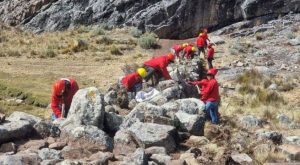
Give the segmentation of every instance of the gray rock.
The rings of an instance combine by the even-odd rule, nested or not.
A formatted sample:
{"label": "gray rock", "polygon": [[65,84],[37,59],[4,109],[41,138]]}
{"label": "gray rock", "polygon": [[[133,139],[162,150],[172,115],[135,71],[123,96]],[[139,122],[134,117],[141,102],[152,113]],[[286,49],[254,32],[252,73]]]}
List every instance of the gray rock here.
{"label": "gray rock", "polygon": [[180,98],[182,93],[179,86],[177,85],[166,89],[162,91],[162,95],[164,96],[169,100],[174,99],[178,99]]}
{"label": "gray rock", "polygon": [[104,100],[106,104],[111,105],[116,105],[117,103],[117,92],[113,90],[110,91],[104,95]]}
{"label": "gray rock", "polygon": [[214,37],[210,37],[210,39],[211,43],[219,45],[220,44],[224,44],[225,42],[225,40],[219,36],[212,36]]}
{"label": "gray rock", "polygon": [[53,143],[49,145],[49,149],[61,150],[62,149],[67,145],[66,142],[57,142]]}
{"label": "gray rock", "polygon": [[49,122],[43,121],[39,121],[41,122],[36,123],[33,127],[36,133],[41,137],[45,138],[50,136],[53,137],[58,137],[60,136],[60,132],[61,132],[59,128],[55,125]]}
{"label": "gray rock", "polygon": [[116,112],[113,106],[109,105],[106,105],[105,108],[105,112],[114,112],[115,113]]}
{"label": "gray rock", "polygon": [[[234,22],[242,20],[257,18],[257,20],[262,22],[290,12],[299,12],[299,4],[295,1],[284,0],[280,1],[265,1],[261,0],[257,1],[242,0],[242,1],[235,0],[230,2],[219,0],[214,1],[214,3],[202,4],[206,1],[181,1],[177,0],[169,1],[144,1],[138,2],[117,0],[115,1],[100,1],[90,0],[83,2],[76,2],[59,0],[41,1],[43,0],[36,1],[32,0],[26,3],[15,0],[9,1],[4,0],[0,5],[0,20],[7,24],[14,25],[24,24],[25,28],[36,32],[62,30],[82,25],[86,25],[106,23],[108,27],[119,26],[134,26],[144,31],[153,31],[161,38],[190,38],[198,35],[200,29],[204,27],[222,27]],[[189,11],[195,11],[191,16]],[[217,13],[213,11],[224,11],[221,13]],[[204,10],[208,12],[199,12]]]}
{"label": "gray rock", "polygon": [[274,131],[269,131],[260,130],[256,131],[256,136],[258,139],[259,140],[263,140],[265,139],[273,141],[273,143],[277,144],[281,144],[282,142],[282,134],[279,133]]}
{"label": "gray rock", "polygon": [[63,139],[68,139],[68,144],[74,147],[77,146],[81,148],[83,148],[87,150],[98,151],[111,151],[113,148],[113,140],[103,131],[96,127],[91,125],[85,126],[78,126],[71,124],[65,126],[62,130],[61,137]]}
{"label": "gray rock", "polygon": [[175,114],[175,122],[177,122],[180,130],[188,132],[194,135],[201,136],[205,135],[204,134],[205,117],[204,114],[202,116],[198,115],[193,115],[180,111]]}
{"label": "gray rock", "polygon": [[278,88],[277,84],[274,83],[272,84],[268,87],[268,89],[273,90],[277,90]]}
{"label": "gray rock", "polygon": [[57,159],[61,159],[62,157],[61,152],[56,150],[47,148],[44,148],[38,151],[38,155],[42,160]]}
{"label": "gray rock", "polygon": [[295,46],[300,45],[300,36],[299,36],[294,39],[289,40],[289,44],[293,46]]}
{"label": "gray rock", "polygon": [[33,134],[33,129],[32,125],[29,121],[25,120],[21,120],[19,121],[11,121],[4,123],[0,125],[0,144],[10,141],[12,141],[15,139],[21,139],[32,136]]}
{"label": "gray rock", "polygon": [[22,112],[21,112],[15,111],[17,112],[13,112],[7,119],[7,120],[12,122],[27,121],[32,125],[33,125],[38,122],[41,121],[41,118],[35,116]]}
{"label": "gray rock", "polygon": [[201,100],[193,98],[190,98],[186,99],[180,99],[173,102],[169,102],[163,105],[162,104],[162,108],[166,110],[166,114],[169,116],[174,116],[175,113],[179,111],[181,111],[185,112],[189,114],[203,114],[204,108],[205,110],[205,105]]}
{"label": "gray rock", "polygon": [[126,116],[123,122],[120,127],[123,128],[128,128],[134,123],[138,121],[144,122],[147,116],[150,117],[165,116],[165,111],[162,107],[151,104],[147,102],[141,102],[127,115]]}
{"label": "gray rock", "polygon": [[35,165],[39,165],[40,159],[37,154],[33,153],[19,153],[15,155],[4,155],[0,156],[0,164],[3,165],[28,165],[26,164]]}
{"label": "gray rock", "polygon": [[129,165],[127,164],[136,165],[147,165],[148,163],[148,159],[144,151],[144,149],[140,148],[138,148],[135,152],[124,160],[121,164],[122,165]]}
{"label": "gray rock", "polygon": [[114,153],[118,155],[128,155],[129,153],[133,153],[136,149],[137,147],[132,138],[129,131],[124,130],[120,130],[115,134],[114,139]]}
{"label": "gray rock", "polygon": [[176,85],[176,82],[173,80],[167,80],[163,81],[160,81],[158,85],[157,84],[157,89],[160,91],[162,91],[168,88],[172,87]]}
{"label": "gray rock", "polygon": [[288,159],[291,161],[300,161],[300,147],[299,145],[289,144],[285,144],[280,146],[279,147],[279,148],[283,153],[287,155]]}
{"label": "gray rock", "polygon": [[161,154],[153,154],[152,156],[151,154],[150,160],[151,160],[158,164],[168,164],[166,163],[170,162],[171,158],[170,156]]}
{"label": "gray rock", "polygon": [[103,128],[104,118],[104,104],[103,97],[99,90],[98,89],[94,87],[90,87],[90,88],[81,89],[77,91],[73,98],[72,102],[67,119],[68,120],[73,122],[79,125],[91,125],[96,126],[101,129]]}
{"label": "gray rock", "polygon": [[114,158],[114,155],[112,153],[108,152],[100,152],[96,153],[90,156],[89,160],[91,160],[91,164],[97,164],[104,165],[108,165],[108,161],[111,160],[115,159]]}
{"label": "gray rock", "polygon": [[115,113],[111,112],[105,112],[104,125],[106,130],[110,132],[115,132],[119,130],[120,126],[121,125],[123,121],[123,117]]}
{"label": "gray rock", "polygon": [[133,99],[129,102],[128,107],[130,110],[134,109],[134,107],[139,103],[134,99]]}
{"label": "gray rock", "polygon": [[155,105],[160,106],[166,103],[168,100],[166,96],[160,94],[156,96],[149,101],[149,103],[151,103]]}
{"label": "gray rock", "polygon": [[290,124],[292,122],[290,118],[284,114],[280,114],[276,117],[280,124]]}
{"label": "gray rock", "polygon": [[12,153],[12,154],[16,153],[17,149],[15,144],[12,142],[8,142],[10,143],[5,143],[0,145],[0,153]]}
{"label": "gray rock", "polygon": [[232,153],[231,158],[233,162],[231,163],[246,164],[250,164],[254,161],[246,154],[242,153],[243,154],[233,154]]}
{"label": "gray rock", "polygon": [[41,163],[41,165],[55,165],[59,163],[60,162],[62,161],[58,159],[53,159],[51,160],[43,160]]}
{"label": "gray rock", "polygon": [[295,122],[291,122],[288,126],[288,128],[293,129],[300,129],[300,124]]}
{"label": "gray rock", "polygon": [[241,123],[245,126],[248,127],[256,127],[261,126],[261,122],[254,116],[248,115],[250,116],[245,116],[240,118]]}
{"label": "gray rock", "polygon": [[166,149],[163,147],[158,147],[154,146],[152,147],[146,148],[145,151],[146,154],[151,156],[151,155],[155,154],[159,154],[166,155],[167,153]]}
{"label": "gray rock", "polygon": [[287,136],[289,137],[284,137],[283,142],[283,143],[288,144],[296,144],[300,146],[300,136]]}
{"label": "gray rock", "polygon": [[129,129],[130,134],[131,134],[140,147],[145,148],[151,147],[154,146],[160,146],[165,147],[168,152],[173,152],[176,148],[176,144],[178,140],[178,135],[175,128],[171,126],[162,125],[151,123],[147,123],[135,122]]}

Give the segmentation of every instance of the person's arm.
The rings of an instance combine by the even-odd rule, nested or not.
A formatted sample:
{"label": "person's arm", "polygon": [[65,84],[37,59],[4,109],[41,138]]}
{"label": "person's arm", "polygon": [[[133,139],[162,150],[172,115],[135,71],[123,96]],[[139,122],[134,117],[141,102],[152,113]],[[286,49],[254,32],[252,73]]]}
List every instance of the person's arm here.
{"label": "person's arm", "polygon": [[52,95],[51,102],[51,107],[53,112],[57,118],[60,118],[61,116],[61,112],[59,106],[60,108],[59,102],[59,98],[56,97],[58,96]]}
{"label": "person's arm", "polygon": [[168,69],[167,71],[167,67],[162,67],[161,70],[163,77],[167,80],[172,79],[170,75],[169,74]]}

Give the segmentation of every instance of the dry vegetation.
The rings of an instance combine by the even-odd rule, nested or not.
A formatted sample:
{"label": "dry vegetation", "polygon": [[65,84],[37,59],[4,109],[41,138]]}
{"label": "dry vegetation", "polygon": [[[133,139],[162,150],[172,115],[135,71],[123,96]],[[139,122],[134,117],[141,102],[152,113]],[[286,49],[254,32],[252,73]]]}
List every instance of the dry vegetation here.
{"label": "dry vegetation", "polygon": [[[35,34],[18,29],[0,25],[0,65],[1,69],[0,76],[0,110],[8,114],[17,110],[28,112],[43,117],[49,117],[50,110],[45,108],[49,104],[52,87],[53,82],[62,77],[74,77],[78,82],[80,87],[95,86],[102,90],[106,90],[110,84],[115,83],[122,74],[122,68],[133,63],[141,64],[146,59],[150,58],[153,54],[151,50],[145,50],[157,46],[157,38],[152,34],[145,34],[133,28],[112,29],[105,25],[90,27],[80,27],[76,29],[51,33]],[[24,103],[18,103],[8,100],[13,98],[22,99]]]}

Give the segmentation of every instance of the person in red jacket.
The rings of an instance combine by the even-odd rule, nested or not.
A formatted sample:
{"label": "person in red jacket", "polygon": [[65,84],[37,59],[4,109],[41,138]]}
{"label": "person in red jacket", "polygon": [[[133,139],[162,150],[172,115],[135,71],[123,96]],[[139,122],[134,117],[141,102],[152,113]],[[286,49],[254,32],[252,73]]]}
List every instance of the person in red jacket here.
{"label": "person in red jacket", "polygon": [[208,30],[209,29],[205,28],[202,30],[202,36],[205,42],[205,46],[207,46],[207,42],[211,42],[210,41],[208,37],[208,33],[207,35],[208,31]]}
{"label": "person in red jacket", "polygon": [[212,62],[214,59],[214,48],[213,48],[211,43],[209,44],[208,45],[207,56],[207,60],[209,68],[209,69],[213,68]]}
{"label": "person in red jacket", "polygon": [[219,88],[217,80],[216,81],[215,76],[217,73],[217,69],[213,68],[212,68],[208,70],[207,75],[207,79],[208,81],[202,93],[202,98],[200,99],[206,103],[206,108],[205,108],[207,115],[208,113],[213,124],[217,124],[219,123],[219,119],[218,108],[220,99],[219,92]]}
{"label": "person in red jacket", "polygon": [[198,49],[198,53],[199,59],[202,52],[203,53],[205,58],[206,54],[205,53],[206,41],[203,36],[203,33],[200,33],[196,40],[196,44]]}
{"label": "person in red jacket", "polygon": [[183,51],[184,51],[183,56],[184,57],[186,57],[188,59],[193,59],[196,51],[196,49],[193,45],[189,44]]}
{"label": "person in red jacket", "polygon": [[[51,100],[51,107],[53,112],[52,116],[52,120],[54,120],[58,118],[63,118],[67,117],[68,112],[71,105],[72,99],[75,94],[79,89],[79,88],[76,81],[74,79],[70,78],[71,79],[63,78],[54,83],[53,88]],[[64,113],[64,115],[61,114]]]}
{"label": "person in red jacket", "polygon": [[121,81],[122,85],[124,85],[126,89],[127,92],[131,92],[135,93],[142,89],[142,82],[143,78],[147,75],[147,72],[145,68],[138,68],[136,72],[132,73],[129,74],[124,77]]}
{"label": "person in red jacket", "polygon": [[172,54],[173,54],[178,58],[180,58],[180,54],[183,50],[183,49],[187,47],[188,45],[189,44],[185,43],[181,45],[177,44],[175,44],[170,50]]}
{"label": "person in red jacket", "polygon": [[168,72],[167,67],[170,64],[168,63],[173,63],[175,59],[175,55],[171,53],[167,54],[169,55],[164,55],[157,57],[154,58],[145,62],[144,63],[144,67],[146,68],[147,72],[147,74],[144,79],[147,81],[152,78],[152,85],[157,85],[157,82],[158,84],[160,78],[162,77],[167,80],[171,79],[171,77]]}

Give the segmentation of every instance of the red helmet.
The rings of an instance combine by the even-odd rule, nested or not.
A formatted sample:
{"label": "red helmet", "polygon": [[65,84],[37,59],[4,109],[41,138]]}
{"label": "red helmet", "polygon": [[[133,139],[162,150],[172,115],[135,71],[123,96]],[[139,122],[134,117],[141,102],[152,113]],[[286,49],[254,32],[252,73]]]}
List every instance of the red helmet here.
{"label": "red helmet", "polygon": [[168,56],[168,60],[170,61],[174,61],[175,59],[175,55],[171,53],[170,53],[166,56]]}
{"label": "red helmet", "polygon": [[65,84],[64,80],[58,80],[53,86],[53,94],[57,95],[58,96],[62,95],[63,92],[65,88]]}
{"label": "red helmet", "polygon": [[208,70],[207,75],[211,75],[215,76],[217,74],[218,70],[216,68],[212,68]]}

